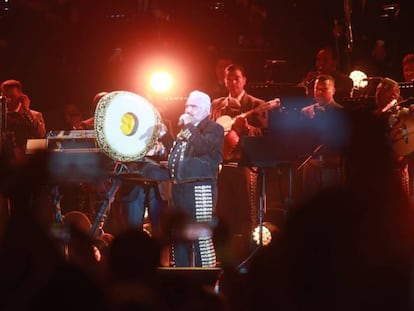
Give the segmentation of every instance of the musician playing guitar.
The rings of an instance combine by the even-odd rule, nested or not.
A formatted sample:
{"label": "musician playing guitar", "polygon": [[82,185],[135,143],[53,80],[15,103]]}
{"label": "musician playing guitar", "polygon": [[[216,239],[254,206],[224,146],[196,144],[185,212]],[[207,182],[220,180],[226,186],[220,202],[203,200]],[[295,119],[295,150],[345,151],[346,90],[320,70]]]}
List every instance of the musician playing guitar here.
{"label": "musician playing guitar", "polygon": [[234,263],[239,263],[248,256],[251,248],[251,231],[257,223],[256,215],[258,208],[257,175],[246,167],[238,167],[237,163],[241,156],[241,150],[240,137],[247,135],[251,136],[262,135],[262,130],[268,126],[268,116],[266,107],[270,107],[266,102],[249,94],[245,90],[247,79],[243,66],[236,64],[232,64],[225,68],[225,78],[224,83],[230,95],[212,100],[212,118],[225,127],[225,134],[223,150],[223,166],[218,178],[218,199],[216,213],[219,218],[228,228],[231,236],[230,247],[233,258],[220,258],[221,253],[217,254],[219,260],[230,260]]}
{"label": "musician playing guitar", "polygon": [[402,99],[399,86],[397,82],[387,77],[382,78],[376,89],[375,100],[376,108],[373,113],[384,131],[386,141],[386,145],[392,147],[387,150],[393,168],[392,175],[392,181],[396,182],[407,196],[409,196],[409,186],[408,163],[412,158],[412,154],[410,146],[411,142],[409,127],[412,121],[412,113],[413,107],[405,108],[399,105]]}

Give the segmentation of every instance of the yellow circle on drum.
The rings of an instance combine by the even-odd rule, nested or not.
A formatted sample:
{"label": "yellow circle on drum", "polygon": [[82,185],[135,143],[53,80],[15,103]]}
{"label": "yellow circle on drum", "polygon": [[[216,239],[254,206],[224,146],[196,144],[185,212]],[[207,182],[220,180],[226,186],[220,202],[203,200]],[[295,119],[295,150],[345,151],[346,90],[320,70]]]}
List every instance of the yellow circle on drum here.
{"label": "yellow circle on drum", "polygon": [[124,135],[129,136],[133,135],[136,133],[138,126],[138,119],[133,113],[129,112],[123,114],[121,120],[121,131]]}
{"label": "yellow circle on drum", "polygon": [[135,161],[145,156],[157,143],[160,130],[161,117],[153,105],[145,98],[137,94],[126,91],[113,91],[102,97],[99,101],[95,110],[95,117],[94,128],[98,147],[110,158],[117,161],[126,162]]}

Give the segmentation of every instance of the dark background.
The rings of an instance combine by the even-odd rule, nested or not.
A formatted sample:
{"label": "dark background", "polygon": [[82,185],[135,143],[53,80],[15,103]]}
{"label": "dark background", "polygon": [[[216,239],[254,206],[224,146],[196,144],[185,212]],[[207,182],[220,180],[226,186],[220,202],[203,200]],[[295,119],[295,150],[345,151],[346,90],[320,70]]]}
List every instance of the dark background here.
{"label": "dark background", "polygon": [[[146,73],[150,66],[166,59],[181,73],[181,79],[175,90],[174,96],[186,96],[191,89],[205,89],[214,78],[214,61],[218,55],[226,54],[245,65],[250,83],[262,83],[270,80],[279,83],[297,83],[314,65],[315,52],[322,46],[329,45],[336,47],[339,54],[340,68],[348,74],[353,68],[360,67],[370,75],[386,75],[401,81],[401,57],[413,48],[413,37],[409,21],[414,11],[410,6],[409,0],[392,1],[368,0],[350,1],[352,10],[350,23],[353,31],[353,47],[348,50],[345,32],[347,21],[343,1],[319,0],[274,0],[250,1],[224,0],[220,1],[194,0],[71,0],[0,0],[0,76],[2,80],[13,78],[23,82],[25,91],[32,100],[32,108],[44,111],[48,129],[59,127],[57,116],[65,103],[75,103],[87,114],[92,113],[91,102],[95,93],[104,90],[130,90],[146,96]],[[387,53],[384,63],[379,68],[371,58],[372,49],[378,39],[384,40]],[[399,10],[388,13],[382,6],[388,3],[399,4]],[[284,60],[276,65],[266,66],[266,60]],[[338,26],[338,37],[333,33],[335,20]]]}

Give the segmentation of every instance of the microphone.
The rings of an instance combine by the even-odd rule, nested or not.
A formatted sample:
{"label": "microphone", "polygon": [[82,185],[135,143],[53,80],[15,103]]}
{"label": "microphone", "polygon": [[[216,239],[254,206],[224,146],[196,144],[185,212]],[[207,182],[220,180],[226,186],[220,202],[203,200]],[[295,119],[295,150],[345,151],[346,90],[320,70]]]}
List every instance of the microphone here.
{"label": "microphone", "polygon": [[265,61],[265,65],[269,65],[282,64],[286,64],[287,62],[286,60],[270,59],[266,59]]}
{"label": "microphone", "polygon": [[181,127],[183,127],[185,124],[186,122],[185,121],[186,119],[187,123],[190,123],[193,117],[187,113],[183,113],[179,118],[178,122],[178,126]]}
{"label": "microphone", "polygon": [[386,112],[390,110],[392,108],[396,106],[397,106],[398,101],[396,100],[398,99],[394,99],[390,101],[381,111],[382,112]]}
{"label": "microphone", "polygon": [[366,81],[376,80],[379,81],[383,79],[383,77],[379,76],[371,76],[373,77],[368,77],[361,80]]}

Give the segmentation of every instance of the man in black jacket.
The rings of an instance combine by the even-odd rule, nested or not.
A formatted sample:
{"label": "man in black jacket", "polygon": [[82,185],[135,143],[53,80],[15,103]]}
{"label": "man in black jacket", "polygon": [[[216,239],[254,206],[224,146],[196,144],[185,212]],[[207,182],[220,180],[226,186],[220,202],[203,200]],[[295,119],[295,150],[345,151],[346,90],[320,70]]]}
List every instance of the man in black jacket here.
{"label": "man in black jacket", "polygon": [[170,152],[168,159],[168,169],[172,186],[172,208],[184,214],[187,220],[185,224],[174,238],[173,249],[173,256],[174,266],[179,267],[195,266],[200,267],[214,267],[217,261],[211,233],[201,230],[191,230],[204,227],[208,229],[212,220],[217,196],[217,180],[220,164],[222,160],[222,152],[224,136],[224,130],[222,126],[210,119],[210,109],[211,101],[208,95],[199,91],[192,91],[185,104],[185,111],[179,118],[179,125],[181,129],[174,141],[169,135],[163,135],[160,139]]}
{"label": "man in black jacket", "polygon": [[27,139],[32,138],[40,139],[45,137],[46,133],[45,121],[41,112],[31,109],[29,97],[23,93],[23,87],[21,82],[17,80],[7,80],[2,82],[0,87],[2,96],[6,97],[7,107],[7,132],[9,144],[8,148],[12,148],[12,163],[20,164],[25,161],[25,155]]}

